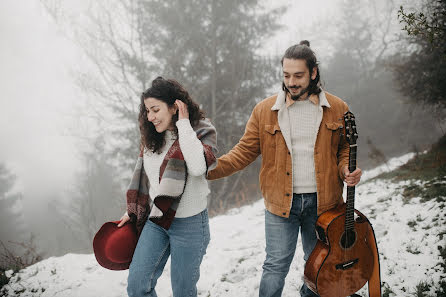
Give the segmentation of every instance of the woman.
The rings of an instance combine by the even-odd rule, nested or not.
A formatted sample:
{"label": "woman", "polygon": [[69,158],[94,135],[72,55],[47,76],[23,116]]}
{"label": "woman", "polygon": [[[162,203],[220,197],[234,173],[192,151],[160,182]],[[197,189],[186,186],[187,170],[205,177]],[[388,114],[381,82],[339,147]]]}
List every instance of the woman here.
{"label": "woman", "polygon": [[199,278],[199,268],[210,239],[207,209],[207,197],[209,190],[206,178],[207,171],[216,166],[216,131],[210,122],[204,119],[203,114],[198,105],[190,97],[188,93],[178,82],[158,77],[152,82],[152,86],[142,94],[139,117],[142,151],[131,183],[127,195],[127,211],[121,219],[119,227],[130,220],[135,222],[140,235],[129,269],[127,292],[129,296],[156,296],[155,286],[170,255],[171,257],[171,280],[173,296],[197,296],[196,284]]}

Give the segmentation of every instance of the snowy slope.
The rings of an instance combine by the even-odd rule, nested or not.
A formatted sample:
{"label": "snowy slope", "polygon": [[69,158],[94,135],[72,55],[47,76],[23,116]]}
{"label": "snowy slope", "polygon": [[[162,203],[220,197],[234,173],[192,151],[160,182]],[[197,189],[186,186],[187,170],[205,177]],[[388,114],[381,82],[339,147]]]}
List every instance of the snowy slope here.
{"label": "snowy slope", "polygon": [[[363,180],[357,187],[356,207],[370,219],[375,229],[380,251],[382,280],[394,293],[389,296],[411,296],[419,282],[426,281],[436,283],[446,277],[439,265],[440,258],[437,246],[444,246],[445,237],[441,240],[437,235],[445,229],[445,208],[441,208],[438,202],[432,201],[421,204],[419,198],[412,199],[409,203],[404,204],[400,188],[408,182],[393,183],[387,180],[365,181],[381,172],[389,170],[407,161],[412,155],[407,155],[389,161],[387,165],[364,173]],[[211,234],[211,242],[201,268],[201,277],[198,284],[199,296],[258,296],[258,289],[264,257],[264,202],[260,200],[252,205],[246,206],[210,220]],[[4,287],[4,296],[86,296],[126,296],[127,271],[109,271],[98,265],[93,255],[68,254],[61,257],[47,259],[25,269],[12,277],[10,283]],[[299,240],[296,255],[287,278],[283,296],[299,296],[298,290],[302,284],[303,263],[303,251]],[[169,262],[157,286],[158,296],[171,296],[170,281],[170,264]],[[368,296],[365,287],[360,291],[362,296]],[[407,225],[413,221],[417,224]]]}

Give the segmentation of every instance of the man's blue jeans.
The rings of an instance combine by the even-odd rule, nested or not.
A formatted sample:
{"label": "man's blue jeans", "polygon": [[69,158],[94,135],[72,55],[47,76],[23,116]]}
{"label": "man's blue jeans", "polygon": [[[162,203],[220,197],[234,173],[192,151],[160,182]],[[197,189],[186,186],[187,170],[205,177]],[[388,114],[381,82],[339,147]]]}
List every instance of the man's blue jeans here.
{"label": "man's blue jeans", "polygon": [[[273,214],[266,210],[265,215],[266,255],[266,259],[263,265],[263,272],[259,292],[259,297],[277,297],[281,296],[285,282],[285,278],[288,274],[291,263],[295,253],[298,236],[300,230],[302,238],[302,242],[304,253],[304,260],[306,261],[314,248],[317,240],[315,230],[315,224],[317,220],[317,197],[316,193],[309,193],[307,194],[293,194],[292,206],[289,218],[284,218]],[[305,297],[312,296],[317,296],[304,284],[300,291],[301,296]]]}
{"label": "man's blue jeans", "polygon": [[155,287],[158,279],[162,273],[169,256],[171,256],[171,280],[173,295],[174,297],[187,296],[197,296],[197,291],[196,284],[200,275],[200,266],[207,247],[210,240],[209,223],[207,209],[195,216],[184,218],[175,218],[169,230],[164,229],[149,220],[145,224],[136,247],[129,270],[127,293],[131,297],[140,297],[145,296],[156,297]]}

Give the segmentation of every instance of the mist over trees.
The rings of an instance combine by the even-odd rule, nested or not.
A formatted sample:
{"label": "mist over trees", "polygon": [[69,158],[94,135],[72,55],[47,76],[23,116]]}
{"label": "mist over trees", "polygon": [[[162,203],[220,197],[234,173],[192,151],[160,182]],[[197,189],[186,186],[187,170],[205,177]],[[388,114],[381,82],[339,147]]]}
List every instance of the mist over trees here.
{"label": "mist over trees", "polygon": [[[45,233],[38,234],[50,245],[45,256],[62,254],[68,252],[91,252],[91,244],[94,234],[104,222],[119,219],[125,210],[125,190],[139,152],[139,129],[137,120],[141,92],[148,88],[152,80],[159,75],[179,81],[199,104],[217,128],[219,155],[224,154],[235,145],[243,134],[246,123],[255,104],[264,98],[276,93],[281,81],[280,54],[261,54],[268,39],[281,31],[279,19],[286,9],[263,6],[261,0],[235,1],[202,0],[188,1],[126,0],[88,1],[88,12],[74,19],[67,16],[69,11],[60,0],[39,0],[60,28],[80,47],[88,60],[88,67],[76,69],[75,82],[82,90],[87,103],[78,113],[88,123],[90,133],[80,133],[79,137],[82,165],[72,183],[64,193],[54,195],[47,207],[48,214],[45,218]],[[339,2],[341,14],[333,19],[320,20],[319,27],[331,35],[326,37],[333,47],[332,51],[317,51],[318,58],[326,58],[321,67],[321,76],[325,90],[344,99],[356,116],[359,134],[359,166],[366,169],[406,152],[424,149],[442,134],[444,108],[433,109],[427,104],[444,102],[444,41],[444,35],[436,35],[431,41],[423,35],[406,35],[398,21],[399,1],[346,0]],[[259,199],[258,178],[258,160],[246,169],[228,178],[210,183],[209,212],[215,214]],[[10,231],[14,229],[16,217],[12,211],[13,202],[19,199],[20,194],[7,194],[0,211]],[[426,6],[428,11],[436,11],[436,17],[424,12],[428,17],[425,24],[444,13],[444,0],[440,6]],[[310,32],[306,35],[296,36],[295,43],[307,38],[312,44],[318,34]],[[6,185],[12,185],[14,180],[8,171],[0,167]],[[412,16],[406,10],[400,9],[400,15]],[[0,193],[9,193],[10,188],[4,186]],[[426,76],[417,75],[422,68]],[[420,100],[427,103],[420,107]],[[437,117],[430,117],[434,110]]]}
{"label": "mist over trees", "polygon": [[54,215],[53,220],[64,226],[54,231],[59,239],[64,238],[62,243],[60,249],[70,249],[77,252],[90,253],[92,246],[92,239],[101,225],[105,222],[118,220],[122,215],[126,208],[124,196],[115,172],[115,168],[111,165],[107,155],[100,152],[104,150],[105,140],[101,137],[97,137],[90,152],[84,152],[83,157],[83,162],[84,166],[83,171],[79,172],[75,181],[66,194],[67,201],[63,201],[59,198],[55,198],[49,206],[50,213]]}
{"label": "mist over trees", "polygon": [[[356,1],[348,0],[342,2],[341,16],[336,24],[335,51],[328,64],[322,66],[322,78],[325,83],[326,90],[344,99],[356,116],[359,134],[358,143],[359,162],[362,169],[377,165],[387,159],[406,152],[427,149],[426,144],[434,142],[441,135],[443,122],[438,116],[433,118],[431,114],[444,114],[444,110],[436,110],[430,106],[421,106],[419,101],[412,96],[408,99],[407,91],[412,90],[416,87],[407,81],[405,86],[406,94],[394,80],[396,78],[404,80],[400,74],[395,74],[393,66],[401,55],[402,49],[409,46],[406,38],[398,25],[397,13],[398,9],[397,1],[372,1],[364,0]],[[418,64],[417,69],[413,69],[404,75],[417,76],[422,70]],[[428,130],[432,133],[422,133]]]}
{"label": "mist over trees", "polygon": [[[233,147],[243,134],[244,127],[255,103],[267,96],[266,90],[275,82],[278,66],[271,58],[259,55],[258,49],[262,47],[261,41],[274,34],[279,27],[276,19],[283,10],[261,8],[259,0],[241,1],[171,1],[167,2],[120,0],[113,4],[98,2],[94,13],[89,14],[85,22],[89,24],[88,28],[68,33],[74,36],[95,67],[95,72],[79,73],[77,83],[95,102],[90,110],[97,119],[101,134],[105,136],[106,148],[97,154],[107,154],[114,163],[116,175],[123,177],[121,186],[125,187],[138,154],[140,140],[137,119],[140,95],[150,84],[152,79],[159,75],[178,80],[201,106],[218,130],[218,148],[223,153]],[[255,165],[237,175],[211,184],[213,194],[209,202],[210,213],[220,212],[238,204],[246,204],[248,197],[258,197],[258,189],[253,186],[257,180],[257,167]],[[47,1],[46,6],[56,20],[60,19],[58,8]],[[246,189],[250,190],[251,195],[246,195]]]}
{"label": "mist over trees", "polygon": [[0,287],[3,286],[5,279],[5,271],[12,269],[16,271],[30,265],[42,260],[34,239],[34,235],[26,227],[22,210],[22,193],[15,191],[16,176],[8,169],[4,163],[0,163]]}
{"label": "mist over trees", "polygon": [[[267,96],[266,89],[274,83],[274,74],[277,67],[270,58],[260,56],[256,50],[261,47],[261,41],[273,34],[280,27],[275,23],[281,9],[261,11],[259,0],[242,1],[200,1],[186,2],[178,0],[159,5],[159,1],[143,1],[140,8],[144,17],[142,27],[145,43],[153,48],[153,56],[160,68],[160,74],[169,77],[173,77],[184,85],[194,99],[198,101],[218,131],[218,147],[221,153],[226,152],[236,144],[244,132],[244,127],[255,103]],[[211,183],[212,194],[209,203],[210,213],[225,210],[238,201],[246,198],[239,195],[253,176],[256,181],[256,168],[251,167],[250,169],[230,178]]]}

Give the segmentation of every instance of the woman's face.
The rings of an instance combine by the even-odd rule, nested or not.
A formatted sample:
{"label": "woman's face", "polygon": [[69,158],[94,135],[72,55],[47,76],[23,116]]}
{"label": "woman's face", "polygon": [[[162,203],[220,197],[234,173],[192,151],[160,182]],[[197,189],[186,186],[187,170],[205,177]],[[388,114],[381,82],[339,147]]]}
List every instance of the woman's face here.
{"label": "woman's face", "polygon": [[144,99],[144,103],[147,113],[147,117],[148,121],[153,123],[157,132],[160,133],[164,132],[166,130],[173,130],[173,126],[172,117],[176,112],[175,105],[169,108],[166,103],[158,99],[151,97]]}

